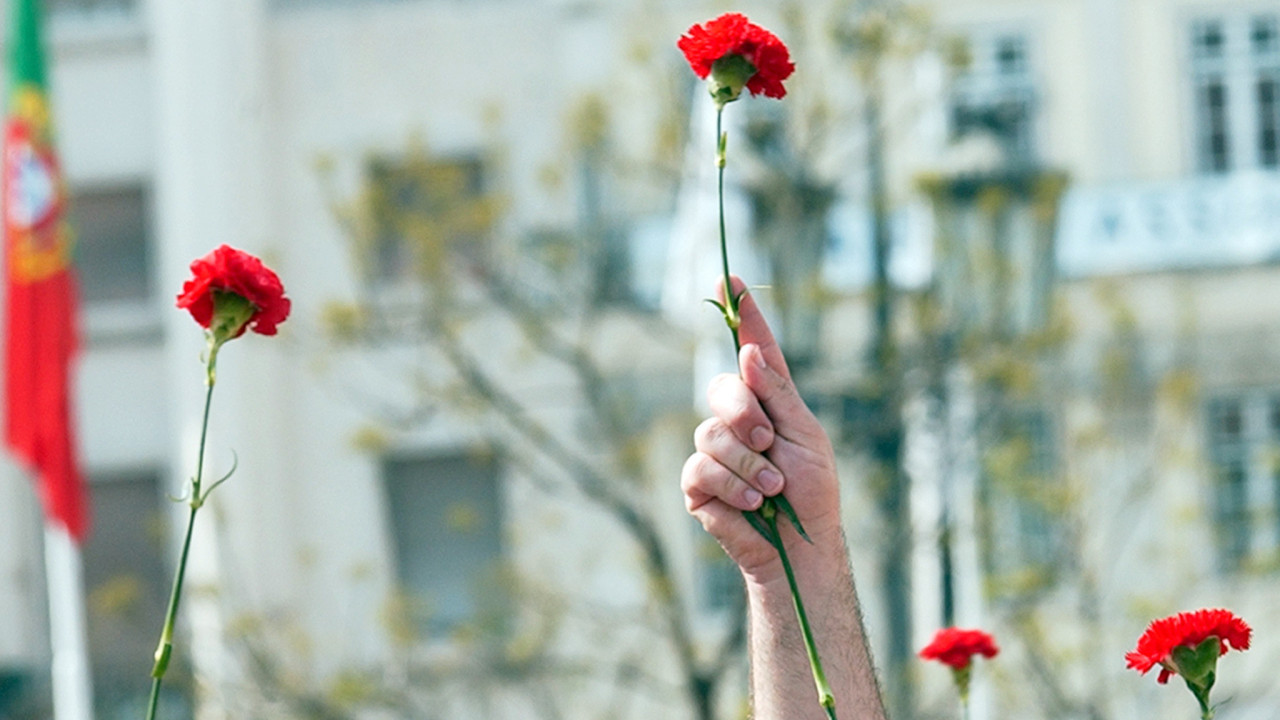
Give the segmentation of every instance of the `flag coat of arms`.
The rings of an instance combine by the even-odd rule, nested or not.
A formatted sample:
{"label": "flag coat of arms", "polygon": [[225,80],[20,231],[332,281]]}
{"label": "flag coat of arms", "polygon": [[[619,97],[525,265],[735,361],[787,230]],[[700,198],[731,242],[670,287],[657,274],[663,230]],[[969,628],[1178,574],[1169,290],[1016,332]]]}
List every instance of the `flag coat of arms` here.
{"label": "flag coat of arms", "polygon": [[76,541],[84,538],[88,528],[87,499],[77,460],[71,409],[72,389],[72,364],[77,348],[77,291],[71,264],[72,238],[66,218],[66,191],[54,148],[37,0],[13,0],[3,150],[0,160],[0,212],[3,216],[5,292],[5,442],[16,458],[35,474],[47,518],[64,526]]}

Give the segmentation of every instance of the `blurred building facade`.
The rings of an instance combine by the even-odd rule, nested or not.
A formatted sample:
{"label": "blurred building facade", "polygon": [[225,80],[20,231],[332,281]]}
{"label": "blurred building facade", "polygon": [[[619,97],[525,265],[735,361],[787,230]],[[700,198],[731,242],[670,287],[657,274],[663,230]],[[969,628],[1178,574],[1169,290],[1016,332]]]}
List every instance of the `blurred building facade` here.
{"label": "blurred building facade", "polygon": [[[1148,620],[1184,609],[1226,605],[1267,625],[1277,510],[1272,436],[1263,417],[1275,383],[1275,317],[1268,307],[1246,302],[1275,280],[1277,171],[1276,124],[1277,11],[1273,5],[1241,3],[952,3],[939,10],[940,23],[969,35],[968,60],[952,90],[951,132],[980,125],[1000,138],[1003,165],[977,171],[970,206],[938,205],[934,283],[944,312],[955,303],[944,296],[955,237],[972,267],[983,264],[978,237],[1007,238],[984,267],[1007,291],[985,306],[1006,322],[969,331],[952,319],[945,361],[942,421],[952,432],[938,503],[944,578],[970,563],[982,578],[979,588],[959,577],[943,582],[944,615],[993,626],[1010,639],[1019,670],[993,669],[992,716],[1125,717],[1174,714],[1185,700],[1148,681],[1135,685],[1120,672],[1123,654]],[[1223,660],[1224,716],[1269,718],[1276,712],[1261,667],[1269,650],[1260,642],[1257,656]],[[962,302],[988,292],[983,282],[966,282],[957,293]],[[1042,291],[1045,246],[1052,248],[1052,291]],[[1053,209],[1047,202],[1059,170],[1069,184]],[[975,527],[975,549],[964,544],[964,528]],[[1054,224],[1051,240],[1035,229],[1046,222]],[[917,628],[927,632],[927,609],[917,616]]]}
{"label": "blurred building facade", "polygon": [[[200,393],[200,332],[171,305],[190,260],[225,242],[260,253],[283,276],[296,311],[279,338],[238,340],[221,360],[209,467],[240,466],[201,519],[185,612],[185,656],[171,708],[205,717],[325,717],[315,707],[418,717],[386,697],[425,687],[442,718],[466,709],[497,717],[692,717],[655,599],[633,536],[578,490],[550,492],[487,416],[444,404],[419,417],[417,368],[446,364],[410,342],[351,348],[328,335],[335,314],[365,297],[339,202],[393,185],[419,149],[451,193],[433,201],[451,208],[491,196],[499,207],[481,225],[505,239],[508,265],[578,233],[601,239],[593,254],[573,245],[569,262],[605,281],[582,290],[612,309],[594,352],[655,416],[642,456],[655,482],[636,490],[658,522],[699,648],[709,654],[731,629],[734,587],[684,516],[675,480],[688,445],[697,330],[658,317],[684,155],[703,146],[687,130],[693,84],[672,46],[682,30],[719,10],[658,2],[363,0],[50,0],[51,91],[79,241],[86,348],[79,382],[81,443],[94,497],[95,532],[85,551],[86,596],[100,718],[138,716],[170,576],[175,496],[194,461]],[[985,625],[1007,640],[1001,661],[981,668],[974,717],[1140,717],[1183,713],[1190,699],[1123,670],[1123,657],[1149,619],[1192,607],[1229,605],[1261,630],[1254,650],[1222,659],[1222,719],[1277,718],[1265,628],[1278,618],[1271,597],[1280,571],[1280,305],[1273,302],[1280,234],[1280,12],[1273,3],[1229,0],[954,0],[927,7],[931,42],[885,62],[884,147],[896,251],[891,260],[907,379],[905,467],[911,481],[913,643],[919,648],[942,622]],[[856,424],[837,398],[858,383],[868,341],[869,223],[859,93],[847,56],[813,54],[825,72],[798,75],[787,103],[846,107],[848,124],[808,175],[768,176],[770,137],[753,125],[743,204],[762,235],[788,180],[827,214],[817,228],[824,302],[810,316],[781,301],[816,404],[836,435]],[[49,667],[38,507],[24,475],[6,461],[0,492],[0,717],[42,717]],[[578,378],[563,365],[535,364],[510,319],[466,339],[485,364],[583,457],[594,457]],[[856,454],[849,453],[849,537],[875,641],[884,640],[875,540]],[[514,567],[521,594],[573,599],[573,611],[513,610],[488,568]],[[761,21],[825,37],[827,5],[761,8]],[[920,717],[948,717],[948,678],[920,667]],[[362,272],[390,285],[413,258],[387,247]],[[725,718],[740,712],[744,683],[739,660],[717,701]],[[513,617],[493,647],[471,637],[487,614]],[[561,673],[546,699],[530,658]]]}

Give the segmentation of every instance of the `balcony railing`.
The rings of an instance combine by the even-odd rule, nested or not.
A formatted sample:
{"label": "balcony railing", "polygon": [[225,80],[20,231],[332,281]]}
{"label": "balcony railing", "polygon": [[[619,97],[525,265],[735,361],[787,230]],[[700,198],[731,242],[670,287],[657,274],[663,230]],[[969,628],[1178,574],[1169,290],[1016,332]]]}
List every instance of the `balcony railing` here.
{"label": "balcony railing", "polygon": [[1058,273],[1070,277],[1236,266],[1280,261],[1280,173],[1260,171],[1164,182],[1137,183],[1111,187],[1073,187],[1067,192],[1060,211],[1057,241]]}
{"label": "balcony railing", "polygon": [[138,0],[44,0],[44,5],[48,13],[56,15],[61,14],[126,13],[135,10]]}

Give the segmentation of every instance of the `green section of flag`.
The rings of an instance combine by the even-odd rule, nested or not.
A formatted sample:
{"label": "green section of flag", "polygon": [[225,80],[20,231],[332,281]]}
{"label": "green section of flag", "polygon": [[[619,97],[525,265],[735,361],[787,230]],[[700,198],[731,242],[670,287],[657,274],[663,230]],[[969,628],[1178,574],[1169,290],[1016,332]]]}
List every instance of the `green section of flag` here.
{"label": "green section of flag", "polygon": [[43,90],[46,84],[46,72],[44,56],[41,45],[41,10],[38,0],[10,0],[11,14],[9,52],[9,92],[24,85],[33,85]]}

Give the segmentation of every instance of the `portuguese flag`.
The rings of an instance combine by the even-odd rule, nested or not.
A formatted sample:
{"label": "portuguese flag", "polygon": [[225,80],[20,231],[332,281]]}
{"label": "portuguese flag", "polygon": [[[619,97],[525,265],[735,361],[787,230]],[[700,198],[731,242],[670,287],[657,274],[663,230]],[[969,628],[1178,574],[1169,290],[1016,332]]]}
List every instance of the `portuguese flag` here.
{"label": "portuguese flag", "polygon": [[0,181],[0,209],[4,221],[5,325],[5,441],[17,459],[35,473],[48,520],[64,525],[72,537],[82,542],[87,531],[86,493],[76,458],[71,408],[72,361],[76,353],[76,287],[71,265],[71,238],[66,219],[65,188],[55,153],[46,90],[46,69],[41,41],[40,0],[11,0],[7,99]]}

